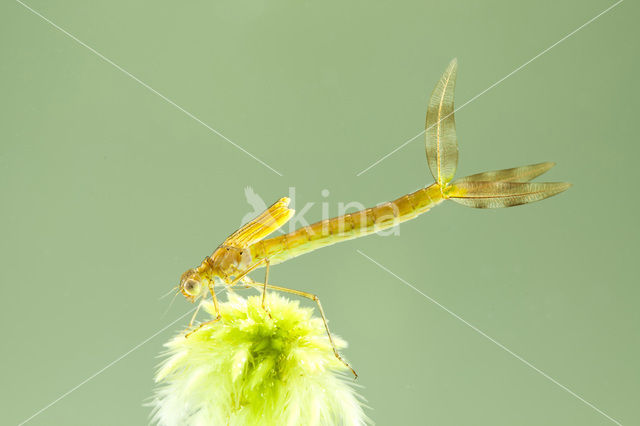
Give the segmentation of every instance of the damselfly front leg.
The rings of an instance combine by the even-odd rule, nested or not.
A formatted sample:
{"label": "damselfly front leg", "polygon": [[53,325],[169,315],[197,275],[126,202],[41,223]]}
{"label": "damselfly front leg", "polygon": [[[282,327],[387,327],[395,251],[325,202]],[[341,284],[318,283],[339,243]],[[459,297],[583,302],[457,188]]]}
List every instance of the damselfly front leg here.
{"label": "damselfly front leg", "polygon": [[207,299],[202,299],[198,304],[193,314],[189,323],[188,330],[192,328],[193,324],[198,313],[203,304],[206,300]]}
{"label": "damselfly front leg", "polygon": [[[208,283],[208,287],[211,294],[214,307],[216,315],[215,319],[201,323],[198,327],[193,330],[185,335],[185,338],[187,338],[194,333],[206,326],[214,323],[220,320],[221,316],[218,301],[214,290],[215,284],[214,280]],[[190,329],[200,308],[204,300],[202,300],[196,309],[189,325]]]}
{"label": "damselfly front leg", "polygon": [[246,276],[244,282],[257,288],[261,287],[265,292],[267,288],[278,291],[292,294],[304,297],[316,302],[323,321],[326,332],[335,356],[341,362],[352,372],[356,379],[358,376],[354,369],[344,360],[337,350],[333,339],[320,301],[317,295],[310,293],[265,283],[259,283]]}

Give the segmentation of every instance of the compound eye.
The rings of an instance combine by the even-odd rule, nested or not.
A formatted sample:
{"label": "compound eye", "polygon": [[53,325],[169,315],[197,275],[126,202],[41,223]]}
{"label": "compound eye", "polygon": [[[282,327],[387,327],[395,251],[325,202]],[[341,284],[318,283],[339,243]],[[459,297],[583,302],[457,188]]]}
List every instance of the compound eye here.
{"label": "compound eye", "polygon": [[191,296],[197,296],[200,291],[200,283],[197,281],[193,279],[187,279],[184,284],[183,287],[184,291]]}

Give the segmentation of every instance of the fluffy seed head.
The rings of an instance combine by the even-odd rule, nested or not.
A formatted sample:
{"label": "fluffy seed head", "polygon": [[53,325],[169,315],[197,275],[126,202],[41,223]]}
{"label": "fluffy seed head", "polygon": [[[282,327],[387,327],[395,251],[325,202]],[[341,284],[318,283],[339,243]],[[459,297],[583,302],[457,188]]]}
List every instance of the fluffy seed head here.
{"label": "fluffy seed head", "polygon": [[[273,293],[268,294],[267,303],[272,318],[262,309],[260,296],[245,298],[230,292],[229,301],[221,304],[222,320],[210,326],[206,326],[186,338],[182,332],[166,344],[168,356],[163,362],[156,376],[158,387],[152,404],[154,408],[153,419],[158,425],[318,425],[362,425],[371,423],[364,413],[362,399],[356,394],[351,373],[333,354],[321,319],[313,316],[313,309],[299,307],[298,301],[291,301]],[[338,348],[345,348],[346,342],[334,336]],[[209,304],[204,307],[214,317],[213,307]]]}

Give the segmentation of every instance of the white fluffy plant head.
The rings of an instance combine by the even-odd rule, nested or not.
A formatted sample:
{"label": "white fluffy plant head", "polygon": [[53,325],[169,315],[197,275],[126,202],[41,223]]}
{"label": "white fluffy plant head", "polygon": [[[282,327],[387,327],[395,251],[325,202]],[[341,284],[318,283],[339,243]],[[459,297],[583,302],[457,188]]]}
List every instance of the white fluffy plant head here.
{"label": "white fluffy plant head", "polygon": [[[169,356],[161,365],[156,377],[158,385],[153,403],[153,421],[162,426],[185,425],[227,425],[231,426],[272,425],[363,425],[371,423],[363,411],[363,400],[354,390],[355,385],[350,371],[334,356],[321,319],[312,316],[313,309],[299,307],[298,301],[291,301],[273,293],[267,295],[267,304],[272,320],[261,306],[261,296],[243,298],[230,292],[229,301],[221,304],[222,321],[203,328],[186,338],[180,333],[166,344]],[[345,348],[346,342],[334,336],[337,348]],[[213,316],[213,306],[205,305],[205,309]]]}

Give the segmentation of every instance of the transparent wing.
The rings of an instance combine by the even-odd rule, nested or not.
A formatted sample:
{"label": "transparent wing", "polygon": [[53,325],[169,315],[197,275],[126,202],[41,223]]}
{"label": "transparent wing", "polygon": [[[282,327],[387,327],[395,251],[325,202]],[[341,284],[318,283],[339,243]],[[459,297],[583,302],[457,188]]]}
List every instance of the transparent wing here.
{"label": "transparent wing", "polygon": [[445,186],[454,176],[458,160],[458,150],[454,114],[454,94],[457,69],[457,60],[453,59],[433,91],[428,104],[426,119],[426,154],[429,167],[434,178],[441,186]]}
{"label": "transparent wing", "polygon": [[514,168],[491,171],[476,174],[457,179],[454,184],[465,182],[476,182],[480,181],[491,182],[527,182],[537,177],[551,169],[556,164],[553,162],[545,162],[524,166]]}
{"label": "transparent wing", "polygon": [[290,198],[284,197],[275,203],[257,217],[249,222],[226,239],[223,245],[243,248],[247,247],[264,238],[282,226],[292,217],[295,212],[293,209],[287,208],[290,202]]}
{"label": "transparent wing", "polygon": [[451,200],[469,207],[480,208],[498,208],[514,206],[538,201],[552,196],[564,191],[569,188],[571,184],[558,182],[554,183],[506,182],[462,182],[456,184],[451,187],[451,191],[447,194]]}

